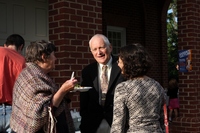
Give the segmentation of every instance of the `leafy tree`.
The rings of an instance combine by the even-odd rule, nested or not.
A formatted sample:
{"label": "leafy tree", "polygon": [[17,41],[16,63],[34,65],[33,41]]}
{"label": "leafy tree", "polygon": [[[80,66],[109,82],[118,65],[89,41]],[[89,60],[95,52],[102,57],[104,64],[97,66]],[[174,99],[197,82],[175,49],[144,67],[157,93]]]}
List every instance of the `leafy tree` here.
{"label": "leafy tree", "polygon": [[169,74],[168,77],[171,78],[173,77],[178,79],[178,72],[176,68],[176,67],[178,60],[178,47],[177,43],[178,39],[178,35],[177,18],[177,0],[172,0],[172,2],[170,4],[167,16],[167,37],[168,53],[168,70]]}

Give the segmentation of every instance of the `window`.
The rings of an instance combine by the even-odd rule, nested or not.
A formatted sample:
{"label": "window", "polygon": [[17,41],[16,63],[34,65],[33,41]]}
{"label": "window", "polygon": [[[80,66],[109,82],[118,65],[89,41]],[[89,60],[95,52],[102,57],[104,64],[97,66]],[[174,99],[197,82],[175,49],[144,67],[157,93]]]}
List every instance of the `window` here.
{"label": "window", "polygon": [[113,47],[113,52],[111,52],[115,55],[118,55],[120,47],[125,46],[126,44],[126,29],[121,27],[107,26],[107,36],[109,40]]}

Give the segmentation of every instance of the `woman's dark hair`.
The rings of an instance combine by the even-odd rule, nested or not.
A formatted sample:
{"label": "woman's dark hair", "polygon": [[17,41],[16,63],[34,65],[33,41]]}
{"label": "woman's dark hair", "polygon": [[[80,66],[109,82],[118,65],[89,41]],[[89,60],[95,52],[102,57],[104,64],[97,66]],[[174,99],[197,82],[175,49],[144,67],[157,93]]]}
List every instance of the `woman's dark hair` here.
{"label": "woman's dark hair", "polygon": [[138,44],[133,44],[127,45],[121,48],[119,53],[119,57],[122,61],[124,66],[123,66],[122,70],[125,77],[125,78],[129,79],[133,79],[133,78],[142,76],[146,75],[148,71],[149,71],[152,66],[152,60],[148,53],[142,45],[137,43]]}
{"label": "woman's dark hair", "polygon": [[47,59],[50,55],[52,52],[56,50],[56,48],[54,44],[48,41],[42,40],[41,41],[37,41],[31,42],[32,43],[28,46],[27,46],[26,50],[26,54],[25,59],[26,57],[26,62],[34,62],[38,61],[43,62],[42,56],[43,54],[45,55],[45,59]]}

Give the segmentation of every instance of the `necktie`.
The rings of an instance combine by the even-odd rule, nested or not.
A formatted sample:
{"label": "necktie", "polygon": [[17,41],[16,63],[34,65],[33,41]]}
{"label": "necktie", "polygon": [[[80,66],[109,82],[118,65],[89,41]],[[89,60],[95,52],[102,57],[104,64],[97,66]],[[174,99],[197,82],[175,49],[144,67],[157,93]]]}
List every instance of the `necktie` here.
{"label": "necktie", "polygon": [[105,64],[102,68],[101,83],[101,88],[102,92],[101,99],[101,105],[104,106],[106,98],[106,95],[108,87],[108,80],[107,71],[107,67]]}
{"label": "necktie", "polygon": [[107,93],[108,83],[107,71],[107,67],[105,64],[102,68],[101,82],[101,85],[102,93]]}

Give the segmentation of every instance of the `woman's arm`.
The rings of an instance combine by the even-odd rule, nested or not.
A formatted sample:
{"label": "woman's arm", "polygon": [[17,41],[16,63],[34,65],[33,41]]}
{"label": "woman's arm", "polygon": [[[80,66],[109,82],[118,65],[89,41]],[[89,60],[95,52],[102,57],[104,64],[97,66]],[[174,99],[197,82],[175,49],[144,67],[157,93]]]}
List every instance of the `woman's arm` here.
{"label": "woman's arm", "polygon": [[126,108],[125,99],[126,97],[124,91],[123,92],[123,94],[121,90],[123,90],[123,87],[124,86],[119,84],[116,88],[115,91],[114,98],[114,102],[113,117],[113,122],[111,128],[111,133],[124,133],[125,131],[125,127],[127,119],[126,117],[127,115]]}
{"label": "woman's arm", "polygon": [[71,79],[73,80],[68,80],[64,83],[63,84],[60,88],[54,95],[52,99],[52,104],[54,107],[58,107],[65,96],[66,94],[72,90],[73,90],[74,87],[77,82],[77,80],[75,79]]}

